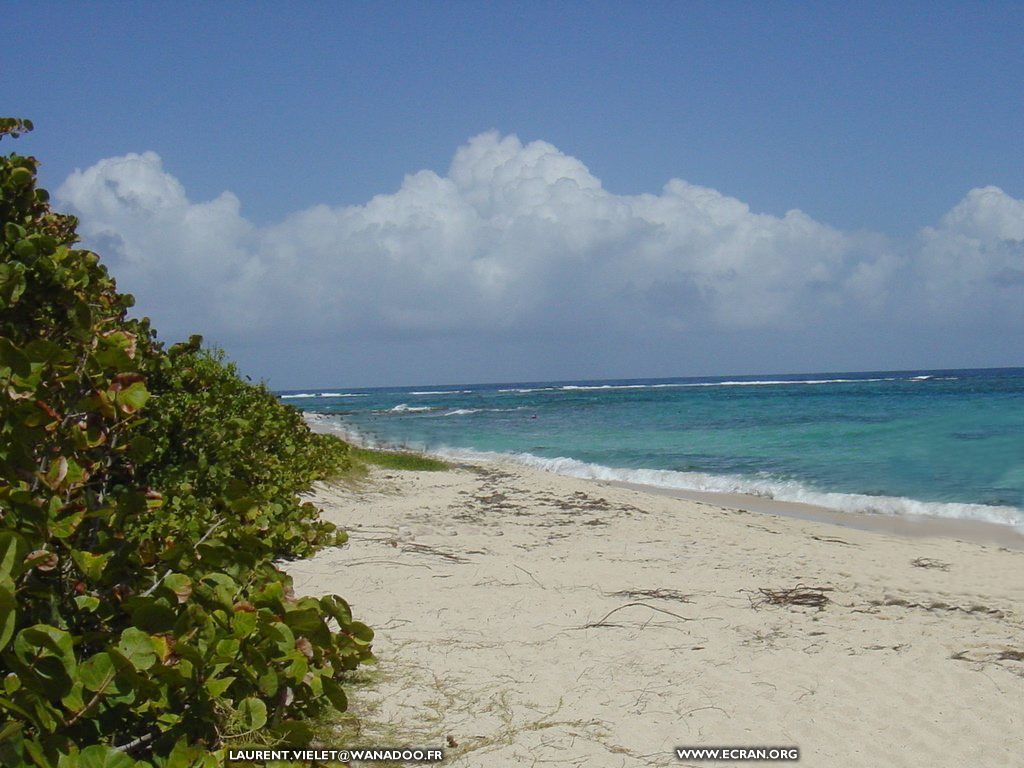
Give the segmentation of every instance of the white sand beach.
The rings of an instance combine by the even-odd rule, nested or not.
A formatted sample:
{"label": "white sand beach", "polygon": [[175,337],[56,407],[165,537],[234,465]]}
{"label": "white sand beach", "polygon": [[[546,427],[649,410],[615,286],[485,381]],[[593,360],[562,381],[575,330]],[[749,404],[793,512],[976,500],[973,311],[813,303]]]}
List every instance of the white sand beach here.
{"label": "white sand beach", "polygon": [[[351,708],[361,719],[360,745],[447,747],[446,766],[655,766],[731,764],[677,761],[676,746],[765,745],[799,747],[802,767],[1021,766],[1024,738],[1024,551],[995,543],[902,535],[719,506],[610,484],[564,477],[505,462],[428,473],[376,469],[357,487],[319,485],[314,496],[327,518],[350,531],[350,544],[289,565],[298,593],[338,592],[350,600],[357,617],[375,627],[378,667],[350,692]],[[823,606],[773,605],[762,590],[787,590],[801,585],[828,599]]]}

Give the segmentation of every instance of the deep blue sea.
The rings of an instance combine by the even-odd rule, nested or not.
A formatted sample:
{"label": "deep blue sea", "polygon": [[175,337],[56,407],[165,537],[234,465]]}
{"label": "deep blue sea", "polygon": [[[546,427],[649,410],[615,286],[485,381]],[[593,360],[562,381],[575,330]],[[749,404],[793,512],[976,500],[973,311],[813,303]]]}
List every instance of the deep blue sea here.
{"label": "deep blue sea", "polygon": [[345,430],[371,443],[403,445],[466,458],[493,453],[509,454],[526,463],[568,474],[696,490],[737,491],[855,512],[968,518],[1024,527],[1024,368],[995,369],[525,383],[281,392],[280,397],[303,410],[323,413]]}

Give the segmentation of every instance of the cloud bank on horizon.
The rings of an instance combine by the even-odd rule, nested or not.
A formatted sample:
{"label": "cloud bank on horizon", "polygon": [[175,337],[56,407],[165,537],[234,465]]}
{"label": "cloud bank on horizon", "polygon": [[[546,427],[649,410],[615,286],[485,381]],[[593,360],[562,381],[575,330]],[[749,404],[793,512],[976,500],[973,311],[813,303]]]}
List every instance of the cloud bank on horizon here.
{"label": "cloud bank on horizon", "polygon": [[347,337],[364,341],[490,337],[526,342],[540,335],[595,342],[602,336],[628,346],[632,337],[674,343],[691,336],[797,333],[820,325],[834,329],[836,337],[884,327],[892,334],[923,334],[934,340],[952,329],[975,328],[975,339],[1024,333],[1024,203],[993,186],[972,189],[938,223],[902,240],[875,233],[840,231],[795,209],[780,217],[752,212],[743,202],[712,189],[671,178],[658,194],[618,195],[608,191],[581,161],[540,140],[524,144],[516,136],[487,132],[458,147],[446,176],[425,169],[407,176],[398,190],[346,208],[316,205],[268,226],[257,226],[243,216],[239,199],[229,191],[210,201],[194,202],[153,151],[110,158],[70,175],[57,191],[58,202],[79,216],[85,243],[105,256],[122,288],[136,294],[140,311],[152,316],[165,338],[180,338],[198,329],[229,347],[242,340]]}

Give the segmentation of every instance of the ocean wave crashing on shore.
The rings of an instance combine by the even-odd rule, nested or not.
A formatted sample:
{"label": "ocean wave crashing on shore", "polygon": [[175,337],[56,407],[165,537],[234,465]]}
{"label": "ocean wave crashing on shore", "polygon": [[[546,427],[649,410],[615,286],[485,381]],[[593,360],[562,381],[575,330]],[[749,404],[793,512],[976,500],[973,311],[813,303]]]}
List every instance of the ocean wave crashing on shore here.
{"label": "ocean wave crashing on shore", "polygon": [[481,455],[514,456],[532,465],[566,474],[699,492],[738,493],[862,514],[967,519],[1024,527],[1024,368],[788,375],[678,380],[633,380],[519,383],[375,390],[359,401],[299,401],[303,407],[334,415],[356,432],[385,444],[414,446],[428,451],[469,449]]}
{"label": "ocean wave crashing on shore", "polygon": [[1024,510],[1012,506],[946,502],[931,502],[902,497],[830,492],[812,488],[796,481],[750,478],[694,472],[637,468],[619,468],[589,463],[566,457],[547,458],[526,452],[500,452],[410,444],[396,445],[370,438],[332,418],[311,413],[308,417],[323,428],[359,445],[374,448],[399,448],[416,450],[448,460],[487,463],[509,461],[556,474],[584,479],[624,483],[662,489],[707,493],[738,494],[786,502],[805,504],[846,513],[856,514],[936,518],[973,521],[1009,526],[1024,534]]}

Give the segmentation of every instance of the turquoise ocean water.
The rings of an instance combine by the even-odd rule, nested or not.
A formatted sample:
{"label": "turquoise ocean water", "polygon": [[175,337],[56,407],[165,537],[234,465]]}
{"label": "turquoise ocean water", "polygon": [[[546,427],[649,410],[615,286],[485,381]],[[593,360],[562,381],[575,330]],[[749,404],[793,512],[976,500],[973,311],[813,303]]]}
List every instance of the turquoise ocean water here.
{"label": "turquoise ocean water", "polygon": [[567,474],[697,490],[735,491],[816,504],[852,512],[967,518],[1024,527],[1024,368],[997,369],[527,383],[281,392],[284,401],[322,415],[342,429],[372,443],[399,444],[465,458],[494,453],[512,455],[522,462]]}

